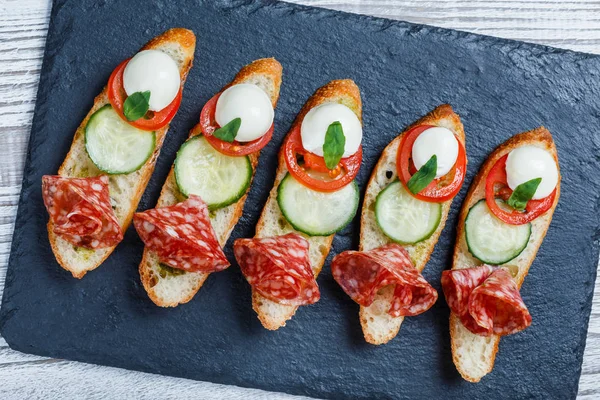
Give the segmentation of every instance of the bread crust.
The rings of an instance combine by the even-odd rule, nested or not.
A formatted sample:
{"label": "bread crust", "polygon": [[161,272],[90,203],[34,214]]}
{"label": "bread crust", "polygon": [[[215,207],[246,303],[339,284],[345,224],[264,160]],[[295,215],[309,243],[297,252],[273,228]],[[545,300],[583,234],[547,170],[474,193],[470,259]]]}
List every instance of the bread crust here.
{"label": "bread crust", "polygon": [[253,62],[242,67],[231,82],[222,89],[222,91],[234,85],[240,84],[251,80],[257,76],[265,76],[270,78],[273,82],[273,92],[270,96],[273,107],[275,108],[278,102],[282,80],[283,69],[281,64],[274,58],[264,58],[253,61]]}
{"label": "bread crust", "polygon": [[[449,104],[444,104],[437,107],[426,115],[410,125],[398,136],[390,142],[383,151],[373,171],[368,183],[361,214],[361,230],[359,246],[359,251],[367,251],[393,241],[381,234],[381,240],[377,244],[366,243],[366,239],[375,218],[372,208],[380,185],[377,181],[381,174],[392,168],[393,176],[387,181],[392,182],[396,179],[396,157],[401,140],[406,133],[415,127],[423,125],[443,126],[453,131],[461,144],[465,147],[465,137],[464,128],[460,119]],[[386,343],[395,337],[398,333],[404,317],[397,317],[385,316],[388,327],[387,333],[380,335],[374,335],[379,330],[369,325],[374,323],[370,308],[378,306],[375,304],[368,307],[360,306],[359,318],[365,339],[369,344],[380,345]],[[416,247],[409,245],[404,246],[409,252],[416,269],[420,272],[424,269],[445,226],[453,199],[442,203],[442,215],[439,226],[431,236]],[[391,302],[392,297],[390,291],[383,288],[376,297],[375,302],[380,301],[387,303]],[[391,158],[393,163],[388,163]]]}
{"label": "bread crust", "polygon": [[[196,274],[197,278],[192,287],[187,288],[178,299],[169,301],[160,297],[155,290],[156,278],[151,267],[153,262],[151,252],[145,248],[139,267],[140,277],[143,285],[151,300],[157,305],[163,307],[172,307],[189,302],[200,289],[210,274],[189,272],[183,274]],[[273,83],[271,99],[274,109],[277,105],[282,79],[282,65],[273,58],[264,58],[256,60],[240,69],[232,81],[221,89],[222,91],[233,85],[250,81],[258,77],[266,77]],[[243,208],[255,174],[259,159],[260,151],[248,155],[252,166],[252,175],[251,182],[245,194],[235,203],[229,206],[231,213],[224,227],[215,227],[213,222],[219,243],[222,247],[226,244],[231,232],[237,223],[243,212]],[[161,191],[157,207],[169,205],[165,198],[174,197],[181,201],[184,200],[176,185],[174,173],[174,166],[172,166],[166,181]],[[189,138],[202,134],[199,123],[190,132]]]}
{"label": "bread crust", "polygon": [[[532,222],[532,232],[530,242],[521,255],[506,264],[518,266],[518,273],[514,279],[520,289],[525,278],[550,225],[554,211],[558,203],[560,195],[561,177],[557,151],[551,134],[545,127],[539,127],[532,130],[515,135],[496,148],[487,159],[474,179],[461,208],[457,230],[457,238],[454,250],[453,263],[453,269],[470,267],[483,264],[471,256],[466,245],[465,234],[465,221],[470,208],[476,203],[485,197],[485,180],[490,170],[501,157],[518,147],[526,145],[533,145],[541,147],[550,152],[559,169],[555,200],[550,209],[545,213]],[[457,316],[450,314],[450,330],[453,361],[457,369],[463,378],[470,382],[478,382],[484,376],[492,370],[501,337],[495,336],[484,338],[466,331]],[[482,345],[488,347],[490,355],[485,364],[479,371],[470,370],[459,354],[460,350],[459,335],[465,335],[465,332],[472,336],[470,339],[490,342]]]}
{"label": "bread crust", "polygon": [[[155,49],[167,44],[178,43],[183,48],[184,48],[188,56],[187,62],[189,65],[179,71],[183,80],[187,75],[191,66],[196,43],[196,37],[192,30],[181,28],[173,28],[166,31],[162,34],[153,38],[142,47],[140,51],[144,50]],[[192,58],[188,58],[191,54]]]}
{"label": "bread crust", "polygon": [[[152,39],[139,50],[157,49],[164,45],[178,44],[181,48],[185,55],[184,63],[178,67],[183,86],[193,62],[196,38],[192,31],[182,28],[173,28]],[[169,124],[156,132],[156,147],[151,157],[141,169],[141,173],[139,177],[140,185],[130,200],[130,210],[120,222],[121,227],[124,232],[130,224],[135,211],[152,173],[169,126]],[[95,263],[88,265],[83,269],[79,269],[68,260],[59,247],[58,243],[59,237],[53,232],[54,224],[49,220],[47,227],[50,244],[57,261],[62,268],[72,273],[75,278],[81,279],[85,274],[101,265],[117,246],[91,251],[100,252],[101,256]],[[76,143],[84,137],[85,128],[91,116],[99,109],[109,103],[106,85],[101,93],[96,97],[93,106],[76,131],[71,148],[57,174],[63,176],[72,176],[71,164],[75,158]]]}
{"label": "bread crust", "polygon": [[[345,105],[353,111],[362,123],[362,102],[358,86],[351,79],[334,80],[319,88],[306,102],[298,114],[288,133],[293,131],[302,122],[304,117],[312,108],[327,102],[337,102]],[[252,295],[253,308],[262,324],[266,329],[275,330],[286,325],[287,320],[293,317],[297,310],[298,306],[281,305],[264,298],[253,290]],[[272,229],[272,221],[268,221],[271,213],[281,214],[277,201],[277,189],[281,181],[288,172],[285,161],[285,154],[282,146],[278,156],[278,166],[274,184],[256,227],[256,237],[270,236],[264,232]],[[293,229],[287,222],[285,229],[280,233],[296,232],[307,238],[311,247],[318,246],[320,255],[317,260],[311,260],[311,266],[316,279],[331,248],[334,235],[322,237],[310,237]],[[266,312],[270,308],[277,308],[277,317]]]}

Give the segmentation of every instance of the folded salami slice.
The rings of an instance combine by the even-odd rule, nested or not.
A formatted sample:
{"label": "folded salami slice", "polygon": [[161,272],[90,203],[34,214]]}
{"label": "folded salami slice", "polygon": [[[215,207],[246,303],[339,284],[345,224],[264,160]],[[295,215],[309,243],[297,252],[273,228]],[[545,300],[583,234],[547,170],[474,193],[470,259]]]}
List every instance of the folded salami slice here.
{"label": "folded salami slice", "polygon": [[301,305],[312,304],[320,300],[320,292],[310,265],[308,252],[310,247],[308,241],[298,234],[290,233],[286,235],[266,238],[237,239],[234,244],[234,254],[242,271],[248,282],[256,291],[264,297],[280,304],[293,305]]}
{"label": "folded salami slice", "polygon": [[53,232],[76,246],[93,249],[97,249],[115,246],[123,239],[123,233],[112,208],[109,193],[108,185],[109,181],[107,176],[84,178],[71,178],[54,175],[44,175],[42,179],[42,191],[44,203],[54,227]]}
{"label": "folded salami slice", "polygon": [[134,225],[138,233],[148,249],[156,253],[161,262],[175,268],[191,272],[213,273],[225,269],[230,265],[219,244],[209,218],[208,208],[202,199],[195,195],[190,195],[188,199],[172,206],[156,208],[143,212],[134,214]]}
{"label": "folded salami slice", "polygon": [[463,269],[447,270],[442,273],[442,287],[448,304],[452,312],[458,316],[465,327],[473,333],[484,336],[497,335],[501,336],[518,332],[528,327],[531,323],[531,317],[520,295],[518,288],[507,269],[486,265],[482,265],[478,267]]}
{"label": "folded salami slice", "polygon": [[435,303],[438,297],[437,291],[426,281],[414,266],[406,250],[398,244],[388,244],[369,251],[346,251],[336,256],[332,262],[331,269],[334,278],[342,288],[354,301],[363,306],[367,307],[371,305],[378,290],[389,285],[395,285],[393,300],[388,313],[394,317],[417,315],[426,311]]}

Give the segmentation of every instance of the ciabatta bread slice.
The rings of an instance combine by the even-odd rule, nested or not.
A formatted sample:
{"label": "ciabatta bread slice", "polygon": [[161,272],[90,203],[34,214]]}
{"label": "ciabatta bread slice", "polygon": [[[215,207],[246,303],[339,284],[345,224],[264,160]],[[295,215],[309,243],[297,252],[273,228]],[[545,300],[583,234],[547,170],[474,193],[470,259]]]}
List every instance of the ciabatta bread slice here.
{"label": "ciabatta bread slice", "polygon": [[[465,221],[470,208],[480,200],[485,198],[485,181],[490,170],[501,157],[518,147],[525,145],[533,145],[544,149],[551,153],[558,166],[558,158],[555,144],[549,131],[542,127],[514,136],[499,146],[488,158],[473,181],[462,207],[457,228],[457,239],[453,259],[453,269],[471,268],[483,264],[471,255],[468,249],[465,236]],[[452,355],[455,366],[464,379],[471,382],[477,382],[484,376],[492,370],[500,339],[500,336],[480,336],[472,333],[463,326],[458,317],[451,313],[450,320],[450,328]],[[531,234],[528,245],[520,255],[504,265],[512,267],[510,271],[518,271],[514,278],[519,288],[528,272],[529,268],[535,257],[549,226],[560,195],[560,172],[556,189],[557,193],[553,205],[546,213],[531,222],[532,226]]]}
{"label": "ciabatta bread slice", "polygon": [[[288,172],[285,161],[283,149],[279,153],[279,162],[274,184],[257,225],[255,236],[261,238],[283,235],[292,232],[299,233],[308,240],[310,264],[316,278],[317,277],[330,250],[334,235],[326,236],[308,236],[295,230],[287,221],[280,210],[277,200],[277,190],[281,181]],[[305,104],[296,119],[290,131],[296,126],[302,123],[304,117],[309,110],[321,104],[331,102],[340,103],[350,108],[362,123],[362,106],[359,89],[353,81],[347,80],[335,80],[318,89]],[[259,319],[264,327],[270,330],[275,330],[284,326],[289,319],[294,315],[298,307],[290,305],[283,305],[267,299],[253,290],[252,296],[253,308],[258,315]]]}
{"label": "ciabatta bread slice", "polygon": [[[156,146],[152,155],[140,170],[128,174],[110,175],[109,191],[115,214],[123,231],[127,229],[152,173],[169,125],[156,131]],[[53,233],[54,225],[50,221],[47,226],[50,243],[55,256],[59,264],[77,278],[82,278],[87,272],[96,268],[112,253],[116,246],[95,250],[77,247]],[[85,146],[85,128],[90,117],[98,110],[109,103],[106,86],[100,95],[96,97],[92,108],[76,131],[70,150],[57,174],[67,177],[91,177],[103,174],[93,163],[87,153]],[[192,31],[181,28],[173,28],[149,41],[141,50],[158,50],[167,54],[174,59],[178,67],[183,85],[193,62],[196,39]]]}
{"label": "ciabatta bread slice", "polygon": [[[366,191],[362,209],[359,251],[365,251],[380,247],[392,242],[381,230],[377,224],[375,214],[375,202],[378,194],[392,182],[398,179],[397,174],[396,158],[400,143],[404,134],[416,126],[423,125],[432,125],[446,128],[452,131],[464,146],[466,141],[463,126],[458,115],[454,113],[450,105],[445,104],[438,107],[406,129],[385,148],[370,178]],[[360,306],[359,316],[365,339],[368,343],[378,345],[386,343],[397,335],[404,317],[393,317],[388,314],[393,296],[394,286],[390,285],[380,290],[376,296],[374,302],[368,307]],[[442,203],[442,217],[439,225],[433,234],[427,239],[414,245],[404,245],[416,268],[421,272],[427,263],[432,253],[446,222],[452,202],[452,199]]]}
{"label": "ciabatta bread slice", "polygon": [[[139,267],[139,271],[142,283],[152,301],[158,306],[167,307],[173,307],[191,300],[201,287],[209,274],[198,272],[186,272],[182,270],[175,270],[161,266],[155,253],[145,249],[143,257]],[[274,108],[277,104],[282,78],[282,65],[273,58],[258,59],[242,68],[232,81],[223,90],[233,85],[243,83],[249,83],[257,85],[269,95]],[[210,215],[212,225],[221,246],[225,245],[232,231],[242,214],[243,208],[247,195],[247,193],[235,203],[223,208],[212,211]],[[178,189],[172,167],[164,185],[156,207],[169,206],[185,200],[185,198]],[[249,155],[254,175],[260,152],[256,152]],[[190,133],[190,137],[202,133],[198,124]]]}

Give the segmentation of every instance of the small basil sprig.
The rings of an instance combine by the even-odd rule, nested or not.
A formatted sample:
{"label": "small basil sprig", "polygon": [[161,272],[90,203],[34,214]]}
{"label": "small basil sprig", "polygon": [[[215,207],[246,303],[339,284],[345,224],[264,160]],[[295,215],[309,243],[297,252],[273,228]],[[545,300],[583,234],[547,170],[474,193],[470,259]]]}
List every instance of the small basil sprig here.
{"label": "small basil sprig", "polygon": [[168,265],[163,263],[159,263],[159,266],[161,270],[159,273],[163,278],[167,276],[165,275],[176,276],[181,275],[185,273],[185,271],[183,270],[174,268]]}
{"label": "small basil sprig", "polygon": [[437,156],[434,154],[409,180],[407,183],[407,187],[411,193],[416,194],[420,193],[423,190],[434,180],[437,172]]}
{"label": "small basil sprig", "polygon": [[232,143],[235,139],[241,125],[241,118],[238,117],[232,120],[223,126],[214,131],[213,136],[217,137],[217,138],[226,142]]}
{"label": "small basil sprig", "polygon": [[130,121],[135,121],[145,116],[149,108],[150,91],[146,91],[142,92],[136,92],[131,95],[127,97],[123,105],[123,113],[126,118]]}
{"label": "small basil sprig", "polygon": [[508,205],[516,210],[521,211],[526,208],[527,204],[532,198],[543,178],[535,178],[521,184],[517,186],[507,201]]}
{"label": "small basil sprig", "polygon": [[323,146],[323,151],[325,163],[328,169],[332,170],[335,169],[342,157],[344,152],[346,139],[340,122],[336,121],[330,124],[326,132],[325,139]]}

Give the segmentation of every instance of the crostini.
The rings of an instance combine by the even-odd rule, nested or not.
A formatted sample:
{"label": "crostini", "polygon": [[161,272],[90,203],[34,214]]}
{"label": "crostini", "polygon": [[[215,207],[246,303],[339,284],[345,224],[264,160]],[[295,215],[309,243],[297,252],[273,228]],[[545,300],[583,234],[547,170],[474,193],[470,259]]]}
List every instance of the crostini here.
{"label": "crostini", "polygon": [[560,196],[560,174],[556,147],[549,131],[542,127],[514,136],[498,147],[488,158],[475,178],[463,204],[459,218],[452,270],[443,271],[442,288],[451,311],[450,322],[451,345],[454,365],[465,380],[475,383],[492,370],[501,336],[519,332],[531,324],[531,317],[519,293],[519,289],[533,261],[547,231]]}
{"label": "crostini", "polygon": [[[139,268],[142,283],[150,298],[157,306],[173,307],[191,300],[201,287],[210,273],[219,271],[229,266],[222,249],[242,214],[243,208],[258,162],[260,151],[272,138],[274,126],[273,121],[282,81],[282,65],[272,57],[257,60],[243,67],[232,81],[206,103],[202,110],[199,123],[191,130],[189,139],[179,149],[176,159],[163,187],[155,209],[136,214],[134,224],[146,246]],[[176,244],[169,232],[177,232]]]}
{"label": "crostini", "polygon": [[437,299],[437,291],[430,286],[420,274],[426,265],[444,227],[454,198],[460,190],[464,181],[467,164],[464,129],[459,117],[449,105],[441,105],[410,126],[384,149],[368,183],[362,209],[359,251],[346,251],[336,256],[331,265],[333,277],[350,297],[360,304],[359,317],[365,339],[369,343],[377,345],[386,343],[397,335],[404,317],[418,315],[431,307]]}
{"label": "crostini", "polygon": [[252,288],[252,305],[262,325],[269,330],[275,330],[283,326],[293,316],[300,305],[312,304],[320,299],[320,294],[316,280],[331,246],[334,234],[346,226],[354,217],[358,208],[359,192],[354,179],[359,170],[362,158],[362,106],[359,89],[352,80],[335,80],[318,89],[302,108],[285,139],[279,154],[279,162],[274,185],[257,225],[255,238],[235,240],[234,254],[243,273]]}
{"label": "crostini", "polygon": [[76,131],[70,150],[56,175],[45,175],[42,182],[44,202],[50,216],[47,226],[51,248],[59,264],[77,278],[98,267],[112,252],[123,237],[152,173],[170,122],[179,108],[183,87],[194,57],[196,38],[192,31],[175,27],[152,39],[132,58],[125,60],[115,69],[102,93],[95,98],[94,105]]}

